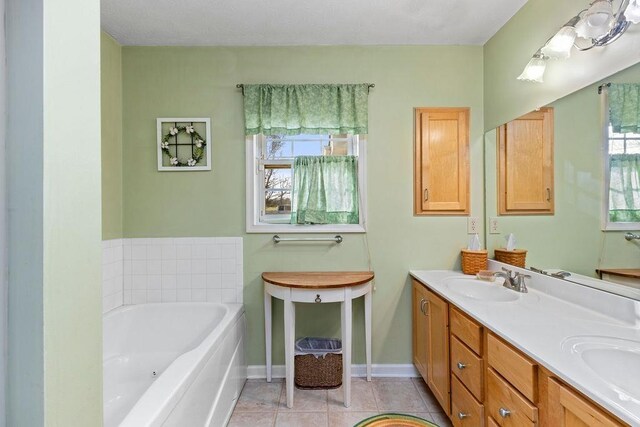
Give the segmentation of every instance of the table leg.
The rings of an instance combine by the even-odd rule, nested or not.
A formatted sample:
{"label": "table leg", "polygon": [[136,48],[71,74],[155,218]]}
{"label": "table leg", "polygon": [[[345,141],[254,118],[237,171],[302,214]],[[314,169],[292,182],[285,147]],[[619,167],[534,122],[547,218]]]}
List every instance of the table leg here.
{"label": "table leg", "polygon": [[267,382],[271,382],[272,378],[272,298],[270,294],[265,290],[264,295],[264,302],[265,324],[265,341],[266,363],[266,376]]}
{"label": "table leg", "polygon": [[372,314],[372,290],[371,289],[364,295],[365,303],[365,336],[366,358],[366,369],[367,381],[371,381],[372,371],[371,348]]}
{"label": "table leg", "polygon": [[285,366],[286,388],[286,400],[288,409],[293,407],[294,379],[294,364],[295,328],[295,304],[288,298],[284,300],[284,312],[285,334]]}
{"label": "table leg", "polygon": [[342,342],[343,370],[343,379],[344,407],[350,407],[351,401],[351,375],[352,325],[352,309],[351,288],[345,288],[345,292],[344,301],[340,304],[342,305],[341,316]]}

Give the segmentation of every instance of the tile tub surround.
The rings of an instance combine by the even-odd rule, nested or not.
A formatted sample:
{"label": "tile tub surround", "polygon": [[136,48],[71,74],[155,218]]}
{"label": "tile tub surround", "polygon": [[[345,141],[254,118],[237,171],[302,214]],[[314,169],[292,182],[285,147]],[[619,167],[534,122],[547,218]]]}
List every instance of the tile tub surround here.
{"label": "tile tub surround", "polygon": [[352,405],[348,408],[344,408],[342,388],[331,390],[296,390],[293,408],[287,409],[284,381],[274,379],[272,383],[268,383],[264,380],[248,380],[243,390],[227,427],[243,427],[249,425],[271,427],[299,426],[304,427],[316,426],[327,427],[351,427],[363,419],[385,412],[400,412],[418,416],[427,420],[436,422],[440,427],[446,427],[452,425],[421,378],[374,378],[372,383],[360,378],[352,378]]}
{"label": "tile tub surround", "polygon": [[118,239],[103,241],[103,313],[124,304],[135,304],[161,302],[198,302],[243,303],[243,243],[241,237],[212,237],[208,238],[146,238]]}
{"label": "tile tub surround", "polygon": [[612,337],[637,341],[640,336],[640,302],[523,269],[490,261],[489,268],[497,272],[503,266],[515,271],[531,275],[532,279],[528,283],[529,292],[518,296],[518,300],[507,302],[492,302],[470,298],[454,291],[446,285],[446,278],[461,277],[462,273],[458,271],[410,271],[411,275],[464,312],[544,367],[556,376],[622,420],[632,425],[640,425],[640,404],[616,392],[570,352],[562,346],[568,338],[578,336],[591,336]]}
{"label": "tile tub surround", "polygon": [[123,239],[114,239],[110,240],[106,240],[102,242],[102,278],[103,300],[103,313],[107,312],[122,305],[123,305]]}
{"label": "tile tub surround", "polygon": [[158,302],[205,302],[243,303],[243,258],[242,237],[217,237],[215,238],[153,238],[125,239],[123,249],[123,294],[124,304],[134,304]]}

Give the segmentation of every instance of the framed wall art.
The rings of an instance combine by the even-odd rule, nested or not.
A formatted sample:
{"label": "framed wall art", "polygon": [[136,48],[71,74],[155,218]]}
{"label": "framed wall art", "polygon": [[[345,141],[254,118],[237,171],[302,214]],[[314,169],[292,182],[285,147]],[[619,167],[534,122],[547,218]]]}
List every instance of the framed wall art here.
{"label": "framed wall art", "polygon": [[157,118],[157,159],[159,171],[206,171],[211,170],[211,131],[209,118]]}

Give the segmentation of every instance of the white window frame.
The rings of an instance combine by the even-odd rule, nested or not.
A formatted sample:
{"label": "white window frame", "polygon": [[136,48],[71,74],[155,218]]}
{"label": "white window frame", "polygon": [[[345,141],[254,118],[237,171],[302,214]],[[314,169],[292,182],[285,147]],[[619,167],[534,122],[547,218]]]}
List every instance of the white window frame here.
{"label": "white window frame", "polygon": [[306,224],[272,223],[261,221],[261,214],[262,198],[264,198],[264,184],[261,179],[260,166],[261,146],[261,135],[247,136],[246,141],[246,233],[365,233],[367,221],[367,178],[366,135],[356,135],[358,150],[358,176],[359,198],[359,224]]}
{"label": "white window frame", "polygon": [[604,231],[625,231],[640,230],[640,222],[611,222],[609,219],[609,203],[610,179],[609,130],[610,119],[609,114],[609,104],[608,87],[603,87],[601,98],[602,139],[602,152],[604,176],[603,183],[603,196],[601,218],[601,229]]}

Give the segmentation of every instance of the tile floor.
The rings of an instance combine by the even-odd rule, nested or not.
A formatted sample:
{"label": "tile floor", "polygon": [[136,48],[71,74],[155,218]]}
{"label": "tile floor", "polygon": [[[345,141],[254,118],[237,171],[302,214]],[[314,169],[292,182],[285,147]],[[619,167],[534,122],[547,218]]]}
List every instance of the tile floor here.
{"label": "tile floor", "polygon": [[229,427],[351,427],[362,419],[384,412],[398,412],[412,414],[434,422],[443,427],[451,426],[450,422],[421,378],[374,378],[372,383],[360,378],[353,378],[352,383],[352,403],[350,408],[344,408],[342,388],[331,390],[294,390],[294,406],[291,410],[286,407],[284,382],[280,379],[268,384],[265,380],[248,380],[245,385],[229,423]]}

